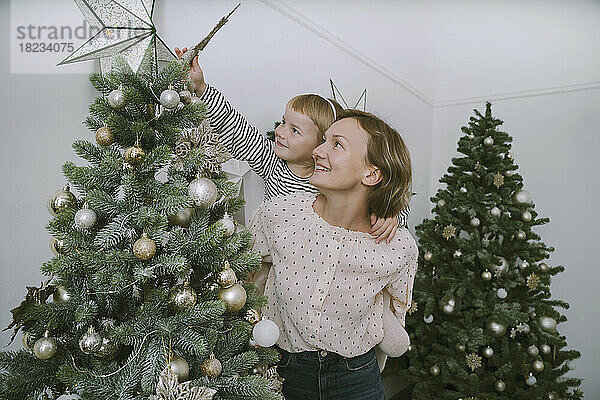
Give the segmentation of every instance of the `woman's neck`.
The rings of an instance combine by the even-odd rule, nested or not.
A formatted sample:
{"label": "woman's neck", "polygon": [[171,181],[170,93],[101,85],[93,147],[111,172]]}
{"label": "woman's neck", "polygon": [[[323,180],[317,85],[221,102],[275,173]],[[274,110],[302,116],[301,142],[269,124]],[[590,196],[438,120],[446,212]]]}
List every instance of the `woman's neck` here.
{"label": "woman's neck", "polygon": [[314,172],[314,162],[311,158],[311,160],[304,162],[299,162],[285,161],[292,172],[295,175],[301,178],[309,178]]}
{"label": "woman's neck", "polygon": [[318,195],[316,200],[313,205],[314,211],[322,218],[331,225],[341,227],[350,230],[368,233],[371,227],[366,194],[352,193],[322,193]]}

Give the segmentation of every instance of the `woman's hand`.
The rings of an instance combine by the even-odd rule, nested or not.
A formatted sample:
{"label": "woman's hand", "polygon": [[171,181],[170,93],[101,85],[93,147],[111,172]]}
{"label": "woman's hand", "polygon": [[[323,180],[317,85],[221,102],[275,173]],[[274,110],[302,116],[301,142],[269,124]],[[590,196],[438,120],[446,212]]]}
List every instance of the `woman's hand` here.
{"label": "woman's hand", "polygon": [[396,233],[398,225],[398,220],[397,216],[392,217],[388,218],[378,218],[375,214],[371,214],[371,229],[369,232],[373,237],[376,241],[377,244],[384,240],[388,243],[392,240]]}
{"label": "woman's hand", "polygon": [[[193,89],[196,95],[199,97],[203,94],[207,87],[205,81],[202,69],[200,67],[198,61],[198,54],[192,61],[190,70],[188,71],[188,75],[193,86]],[[181,50],[175,46],[174,50],[178,58],[181,58],[188,50],[187,46]]]}

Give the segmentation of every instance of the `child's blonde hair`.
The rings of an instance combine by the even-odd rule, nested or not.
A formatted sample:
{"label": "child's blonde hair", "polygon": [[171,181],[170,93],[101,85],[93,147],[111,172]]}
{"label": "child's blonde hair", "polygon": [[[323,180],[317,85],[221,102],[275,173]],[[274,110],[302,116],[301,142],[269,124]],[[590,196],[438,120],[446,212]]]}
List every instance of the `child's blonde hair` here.
{"label": "child's blonde hair", "polygon": [[[288,105],[291,109],[305,115],[310,118],[313,123],[319,128],[319,140],[322,140],[322,136],[325,132],[333,123],[338,115],[343,112],[343,108],[334,99],[328,99],[316,94],[302,94],[296,96],[289,100]],[[335,115],[332,108],[332,104],[335,109]]]}

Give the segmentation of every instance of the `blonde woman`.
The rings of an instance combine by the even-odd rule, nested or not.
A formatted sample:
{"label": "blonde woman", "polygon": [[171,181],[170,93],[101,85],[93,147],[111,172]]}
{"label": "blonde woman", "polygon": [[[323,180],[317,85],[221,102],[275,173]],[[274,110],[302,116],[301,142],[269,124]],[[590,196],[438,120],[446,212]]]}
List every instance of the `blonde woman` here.
{"label": "blonde woman", "polygon": [[320,193],[299,193],[271,199],[259,207],[253,216],[250,228],[255,235],[254,249],[263,254],[264,268],[251,278],[270,299],[262,314],[276,322],[281,332],[277,345],[282,355],[277,371],[285,379],[283,391],[287,400],[303,399],[384,400],[383,385],[375,354],[375,345],[391,356],[400,356],[408,348],[408,336],[403,328],[405,314],[410,305],[418,251],[415,241],[406,228],[400,228],[390,243],[377,244],[371,239],[371,214],[384,219],[396,215],[408,205],[412,177],[409,153],[399,133],[373,114],[348,109],[325,133],[324,142],[313,150],[314,172],[309,182],[319,189]]}

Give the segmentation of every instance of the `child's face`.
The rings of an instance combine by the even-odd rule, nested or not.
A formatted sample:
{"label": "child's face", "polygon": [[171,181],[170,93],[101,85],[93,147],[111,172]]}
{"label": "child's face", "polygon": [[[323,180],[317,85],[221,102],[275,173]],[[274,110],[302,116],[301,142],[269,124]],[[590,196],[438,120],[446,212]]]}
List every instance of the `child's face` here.
{"label": "child's face", "polygon": [[275,144],[274,151],[277,156],[286,161],[312,163],[312,152],[321,142],[319,135],[319,130],[315,123],[307,116],[286,106],[285,114],[282,118],[282,122],[275,130]]}

